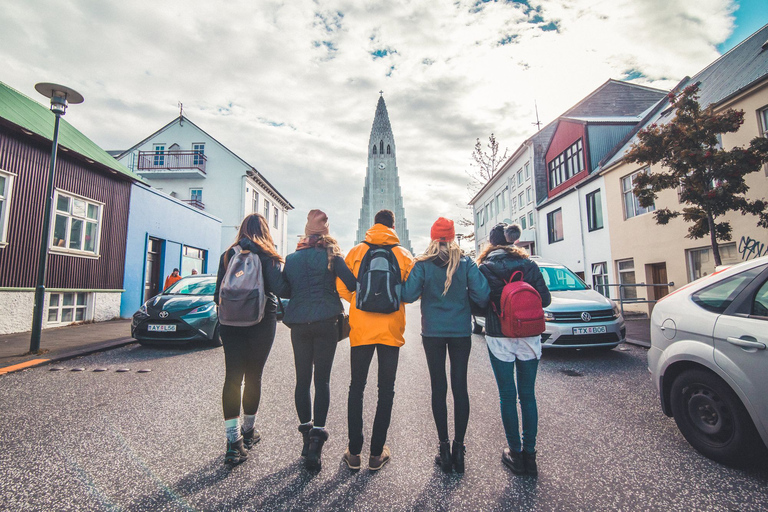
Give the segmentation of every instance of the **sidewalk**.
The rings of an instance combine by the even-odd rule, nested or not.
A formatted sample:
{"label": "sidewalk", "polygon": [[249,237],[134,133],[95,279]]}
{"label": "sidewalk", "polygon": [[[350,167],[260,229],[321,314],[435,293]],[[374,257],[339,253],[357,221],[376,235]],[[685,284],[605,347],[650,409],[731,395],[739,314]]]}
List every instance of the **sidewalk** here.
{"label": "sidewalk", "polygon": [[11,372],[55,361],[121,346],[135,341],[130,335],[130,319],[122,319],[81,325],[61,327],[43,330],[40,344],[41,354],[29,354],[30,338],[30,332],[0,335],[0,375]]}
{"label": "sidewalk", "polygon": [[625,317],[626,335],[627,342],[633,344],[645,347],[651,347],[650,328],[650,319],[646,317]]}

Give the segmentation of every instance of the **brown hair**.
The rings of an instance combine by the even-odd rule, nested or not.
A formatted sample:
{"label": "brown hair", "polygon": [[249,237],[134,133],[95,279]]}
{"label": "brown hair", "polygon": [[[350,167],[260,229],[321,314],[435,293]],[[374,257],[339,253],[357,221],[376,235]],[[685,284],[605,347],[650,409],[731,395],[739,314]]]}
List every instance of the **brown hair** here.
{"label": "brown hair", "polygon": [[244,218],[241,224],[234,242],[228,249],[225,254],[225,266],[230,261],[226,254],[239,243],[242,238],[246,238],[250,240],[260,248],[266,256],[278,262],[282,263],[283,259],[277,252],[272,238],[267,220],[261,214],[253,213]]}
{"label": "brown hair", "polygon": [[454,275],[459,265],[462,252],[459,246],[455,241],[447,242],[443,242],[436,240],[432,240],[423,254],[415,258],[415,262],[422,261],[430,261],[440,257],[441,260],[448,262],[446,273],[446,279],[444,287],[443,296],[445,296],[451,284],[453,275]]}
{"label": "brown hair", "polygon": [[374,223],[384,225],[390,228],[394,228],[395,224],[395,215],[391,210],[383,209],[376,213],[374,220]]}
{"label": "brown hair", "polygon": [[485,261],[485,260],[490,253],[496,250],[502,250],[510,254],[515,254],[521,258],[525,259],[529,258],[529,254],[524,248],[513,245],[509,245],[499,246],[488,244],[483,249],[478,256],[476,262],[479,264]]}

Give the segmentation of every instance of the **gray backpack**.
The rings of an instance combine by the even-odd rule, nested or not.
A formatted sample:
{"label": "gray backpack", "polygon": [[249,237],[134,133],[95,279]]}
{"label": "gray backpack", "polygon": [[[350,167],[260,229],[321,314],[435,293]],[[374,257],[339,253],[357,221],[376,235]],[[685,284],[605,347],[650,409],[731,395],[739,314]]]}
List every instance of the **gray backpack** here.
{"label": "gray backpack", "polygon": [[262,320],[265,310],[266,296],[261,261],[257,254],[250,252],[243,252],[240,246],[234,245],[235,253],[230,260],[220,287],[219,321],[222,325],[235,326],[249,326],[257,324]]}

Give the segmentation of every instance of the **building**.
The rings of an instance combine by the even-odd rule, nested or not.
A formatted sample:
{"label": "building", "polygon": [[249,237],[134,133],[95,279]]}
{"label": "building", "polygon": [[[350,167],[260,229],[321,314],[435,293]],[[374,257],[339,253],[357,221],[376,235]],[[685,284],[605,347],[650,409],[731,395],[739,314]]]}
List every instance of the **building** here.
{"label": "building", "polygon": [[[608,206],[608,221],[611,225],[610,242],[613,268],[622,284],[646,283],[660,285],[649,291],[624,289],[625,297],[656,299],[685,284],[714,270],[714,264],[708,239],[688,239],[688,225],[682,218],[673,219],[666,225],[658,225],[652,213],[657,208],[682,209],[676,191],[668,190],[660,192],[652,208],[641,208],[633,192],[633,178],[640,172],[658,172],[659,165],[649,167],[627,162],[623,159],[641,127],[668,122],[675,116],[666,97],[656,105],[640,124],[603,162],[599,171],[604,180]],[[753,137],[768,135],[768,24],[691,78],[686,78],[678,85],[679,90],[691,84],[699,84],[699,102],[703,107],[712,106],[716,112],[732,108],[745,111],[744,123],[736,133],[722,134],[722,146],[727,149],[746,146]],[[718,244],[723,264],[730,264],[765,255],[768,230],[757,227],[757,217],[734,212],[725,217],[732,227],[733,240]],[[746,176],[746,182],[750,189],[747,195],[753,199],[768,197],[768,166],[763,170]],[[650,305],[638,304],[631,307],[642,312],[650,312]],[[669,288],[663,285],[673,283]]]}
{"label": "building", "polygon": [[120,316],[126,318],[131,317],[145,301],[162,291],[164,280],[175,268],[179,268],[182,276],[189,276],[194,268],[200,274],[217,272],[218,261],[221,241],[221,220],[198,208],[155,189],[139,184],[134,184],[131,189],[125,258],[124,287],[120,305]]}
{"label": "building", "polygon": [[279,253],[285,255],[289,250],[287,236],[287,214],[293,207],[261,173],[184,116],[181,115],[137,144],[116,156],[117,160],[142,177],[153,187],[221,219],[221,237],[218,252],[223,252],[232,244],[242,220],[247,215],[255,212],[263,214],[269,222],[271,233]]}
{"label": "building", "polygon": [[365,238],[366,231],[373,225],[375,214],[382,209],[387,209],[393,211],[395,215],[395,229],[400,240],[401,245],[412,252],[400,185],[396,160],[396,148],[392,130],[385,103],[382,94],[378,101],[367,150],[368,160],[362,202],[355,243],[361,243]]}
{"label": "building", "polygon": [[[54,194],[50,222],[51,226],[43,328],[80,321],[99,321],[119,317],[123,279],[131,185],[142,179],[114,159],[62,118],[60,122],[58,155],[54,183]],[[31,328],[46,195],[46,184],[50,162],[55,116],[48,108],[0,82],[0,311],[0,334],[25,331]]]}

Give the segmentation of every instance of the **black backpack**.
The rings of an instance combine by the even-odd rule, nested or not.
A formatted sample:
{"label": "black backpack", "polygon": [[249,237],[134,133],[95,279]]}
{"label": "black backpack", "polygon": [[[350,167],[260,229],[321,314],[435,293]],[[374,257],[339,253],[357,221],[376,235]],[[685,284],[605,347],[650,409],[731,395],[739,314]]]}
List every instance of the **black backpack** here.
{"label": "black backpack", "polygon": [[396,245],[375,245],[365,242],[369,249],[363,258],[358,272],[356,292],[356,308],[363,311],[381,313],[392,313],[399,310],[400,304],[401,273],[398,261],[392,249]]}

